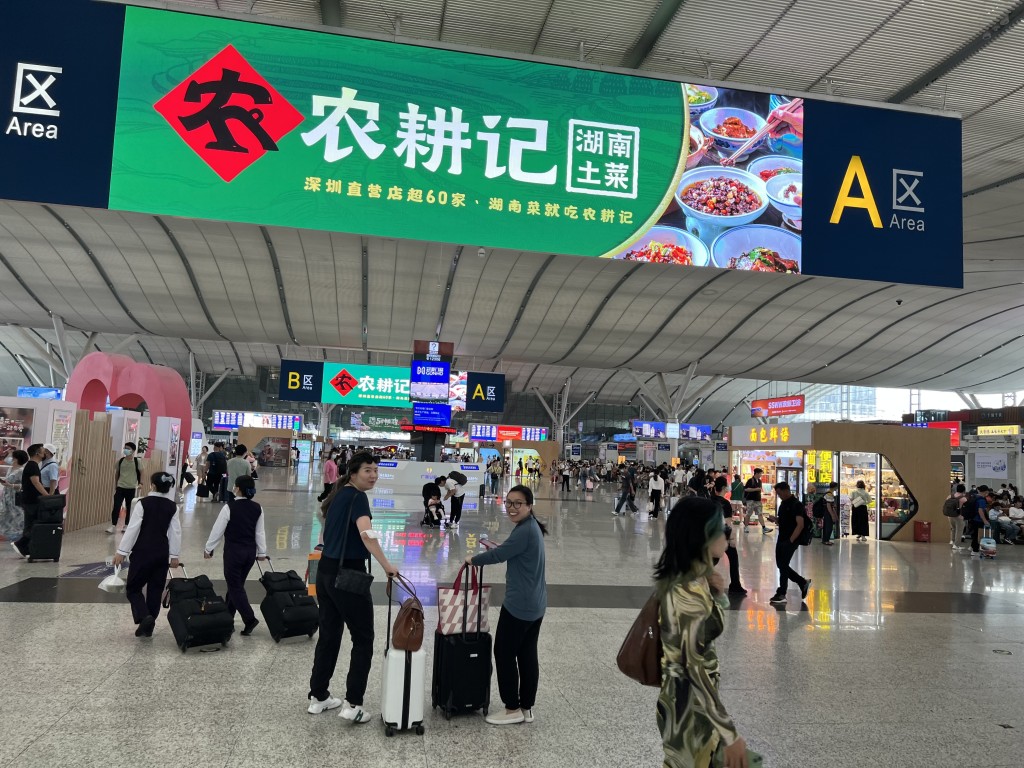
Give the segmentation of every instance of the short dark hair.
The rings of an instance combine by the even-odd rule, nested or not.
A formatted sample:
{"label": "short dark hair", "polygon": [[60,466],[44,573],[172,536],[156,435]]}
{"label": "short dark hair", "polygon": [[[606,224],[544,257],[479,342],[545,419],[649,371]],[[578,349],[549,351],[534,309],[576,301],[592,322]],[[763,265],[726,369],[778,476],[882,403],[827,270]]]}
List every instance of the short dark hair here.
{"label": "short dark hair", "polygon": [[252,499],[255,494],[255,482],[250,476],[242,475],[237,477],[234,484],[243,494],[248,499]]}
{"label": "short dark hair", "polygon": [[728,486],[728,480],[725,476],[720,476],[715,479],[714,488],[716,492],[722,490]]}
{"label": "short dark hair", "polygon": [[244,456],[248,451],[247,447],[243,444],[237,444],[234,449],[234,456]]}
{"label": "short dark hair", "polygon": [[763,474],[763,469],[761,468],[754,468],[753,470],[753,474]]}
{"label": "short dark hair", "polygon": [[133,451],[137,451],[137,446],[134,442],[128,441],[124,442],[124,447],[130,447]]}
{"label": "short dark hair", "polygon": [[965,493],[966,491],[966,487],[963,483],[959,483],[956,487],[956,492],[961,493]]}
{"label": "short dark hair", "polygon": [[12,452],[11,456],[13,461],[20,465],[26,464],[29,460],[29,455],[23,450],[18,449]]}
{"label": "short dark hair", "polygon": [[35,443],[37,444],[32,444],[27,448],[27,452],[30,458],[33,457],[43,450],[43,444],[39,443]]}
{"label": "short dark hair", "polygon": [[789,483],[785,481],[781,481],[774,484],[773,488],[778,491],[789,491],[790,489]]}

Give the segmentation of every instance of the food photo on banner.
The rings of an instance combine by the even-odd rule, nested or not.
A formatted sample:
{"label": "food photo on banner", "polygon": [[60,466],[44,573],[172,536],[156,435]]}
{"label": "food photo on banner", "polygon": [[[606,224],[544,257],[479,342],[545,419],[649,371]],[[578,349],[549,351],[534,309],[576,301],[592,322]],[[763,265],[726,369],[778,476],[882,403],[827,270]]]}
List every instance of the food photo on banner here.
{"label": "food photo on banner", "polygon": [[267,436],[260,439],[251,452],[256,456],[258,465],[262,467],[287,467],[290,459],[291,440],[287,437],[277,437]]}

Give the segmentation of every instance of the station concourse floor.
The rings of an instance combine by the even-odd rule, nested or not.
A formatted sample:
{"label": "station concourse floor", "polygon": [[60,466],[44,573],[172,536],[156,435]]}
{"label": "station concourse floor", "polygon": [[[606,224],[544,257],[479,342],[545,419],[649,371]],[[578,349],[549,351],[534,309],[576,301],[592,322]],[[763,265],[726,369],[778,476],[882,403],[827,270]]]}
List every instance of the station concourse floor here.
{"label": "station concourse floor", "polygon": [[[100,563],[114,551],[115,539],[100,526],[66,535],[61,563],[26,563],[5,546],[0,554],[0,766],[203,768],[326,766],[456,768],[594,766],[621,768],[662,765],[655,715],[656,689],[640,687],[617,672],[615,653],[650,589],[650,570],[662,546],[664,521],[611,516],[612,487],[562,493],[545,480],[537,484],[537,515],[546,521],[549,607],[540,636],[541,679],[534,724],[489,727],[478,714],[446,720],[429,709],[429,657],[426,734],[402,733],[386,739],[380,720],[357,726],[328,713],[310,716],[305,699],[315,640],[293,639],[275,646],[264,625],[217,652],[180,654],[162,614],[152,640],[137,640],[125,596],[98,591],[98,575],[76,576],[76,566]],[[722,671],[721,696],[749,744],[772,767],[1024,766],[1024,547],[1001,547],[996,560],[978,562],[945,545],[840,542],[801,548],[794,567],[814,582],[804,604],[794,587],[786,606],[768,605],[775,588],[774,536],[738,529],[742,578],[751,595],[733,602],[718,646]],[[479,551],[479,536],[502,541],[511,526],[493,500],[465,513],[458,533],[420,529],[420,498],[398,495],[394,508],[374,513],[388,555],[418,586],[430,629],[436,621],[436,583],[450,582],[467,551]],[[268,543],[276,568],[304,572],[307,553],[317,541],[319,477],[300,470],[261,470],[257,499],[266,510]],[[201,550],[220,505],[198,500],[189,488],[183,509],[183,556],[191,574],[208,573],[223,594],[219,555],[204,563]],[[379,583],[375,585],[377,642],[366,704],[379,714],[379,679],[387,606]],[[492,625],[496,622],[504,566],[485,569],[492,593]],[[349,648],[346,638],[332,690],[342,696]],[[264,594],[254,569],[248,595],[255,605]],[[492,710],[502,706],[492,677]]]}

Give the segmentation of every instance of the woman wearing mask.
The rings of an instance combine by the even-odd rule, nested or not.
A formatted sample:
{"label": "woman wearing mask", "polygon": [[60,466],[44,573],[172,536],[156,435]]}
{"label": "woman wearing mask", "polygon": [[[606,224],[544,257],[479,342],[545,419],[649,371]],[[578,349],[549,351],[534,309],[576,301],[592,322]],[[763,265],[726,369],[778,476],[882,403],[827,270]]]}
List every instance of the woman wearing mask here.
{"label": "woman wearing mask", "polygon": [[0,533],[6,540],[13,540],[20,536],[24,526],[24,512],[15,502],[17,491],[21,489],[22,474],[25,466],[29,460],[28,454],[23,450],[15,450],[7,455],[3,461],[11,467],[5,478],[0,481],[3,487],[3,494],[0,503]]}
{"label": "woman wearing mask", "polygon": [[494,656],[500,696],[505,706],[505,711],[488,715],[485,722],[500,725],[534,722],[533,710],[539,683],[538,638],[547,603],[544,541],[548,529],[533,514],[534,497],[531,489],[523,485],[516,485],[504,497],[509,520],[516,525],[507,540],[494,549],[465,558],[468,565],[479,566],[507,562],[506,591],[495,635]]}
{"label": "woman wearing mask", "polygon": [[726,555],[729,561],[730,583],[728,590],[729,594],[741,596],[747,596],[747,591],[741,586],[737,549],[733,540],[732,507],[730,501],[725,498],[728,490],[728,481],[726,475],[721,475],[715,480],[714,491],[714,501],[722,511],[727,542]]}
{"label": "woman wearing mask", "polygon": [[857,537],[858,541],[867,541],[869,534],[869,513],[868,508],[871,498],[866,489],[865,481],[857,481],[856,488],[850,493],[850,500],[852,511],[851,527],[853,535]]}
{"label": "woman wearing mask", "polygon": [[714,641],[723,631],[725,614],[712,593],[721,590],[723,579],[713,571],[712,561],[726,553],[727,545],[723,515],[718,505],[704,498],[687,497],[676,504],[666,524],[666,544],[655,570],[656,589],[660,599],[660,619],[663,680],[657,707],[657,722],[663,738],[664,765],[673,768],[707,768],[721,744],[724,768],[748,768],[746,745],[720,700],[718,689],[720,672]]}
{"label": "woman wearing mask", "polygon": [[130,554],[131,559],[126,582],[126,594],[131,606],[134,621],[137,626],[136,637],[151,637],[160,611],[160,603],[168,568],[178,567],[181,541],[181,526],[176,504],[173,498],[174,476],[159,471],[150,477],[151,490],[147,496],[134,502],[130,522],[127,526],[113,561],[114,566],[120,566]]}
{"label": "woman wearing mask", "polygon": [[256,560],[266,561],[267,551],[263,509],[253,499],[255,495],[255,483],[251,477],[240,476],[235,479],[232,491],[232,499],[225,503],[220,512],[204,549],[204,559],[211,559],[222,538],[225,542],[223,567],[227,590],[226,606],[233,618],[236,611],[241,615],[244,625],[241,636],[249,636],[259,623],[249,602],[245,588],[245,581]]}
{"label": "woman wearing mask", "polygon": [[[372,554],[388,576],[398,576],[398,569],[388,561],[371,526],[372,519],[367,493],[373,489],[378,477],[378,459],[368,452],[358,452],[348,461],[347,471],[324,503],[328,507],[324,529],[324,544],[316,578],[316,592],[319,603],[320,629],[310,681],[308,713],[315,714],[341,707],[340,717],[358,723],[368,722],[373,717],[363,703],[372,661],[374,633],[372,598],[336,588],[335,583],[340,569],[368,572],[367,562]],[[344,700],[333,697],[328,688],[336,667],[345,626],[351,634],[352,650]]]}

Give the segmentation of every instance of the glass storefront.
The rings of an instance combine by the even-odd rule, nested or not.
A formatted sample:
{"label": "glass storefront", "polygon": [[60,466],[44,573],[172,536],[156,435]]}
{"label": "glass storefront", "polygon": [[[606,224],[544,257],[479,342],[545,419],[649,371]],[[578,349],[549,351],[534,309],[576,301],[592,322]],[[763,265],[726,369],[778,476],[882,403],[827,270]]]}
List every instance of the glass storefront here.
{"label": "glass storefront", "polygon": [[766,509],[774,509],[777,503],[773,486],[776,482],[783,481],[787,482],[799,498],[803,491],[804,451],[796,450],[763,451],[755,450],[734,452],[732,465],[737,466],[742,480],[745,482],[753,476],[753,469],[758,468],[763,469],[762,482],[762,503]]}

